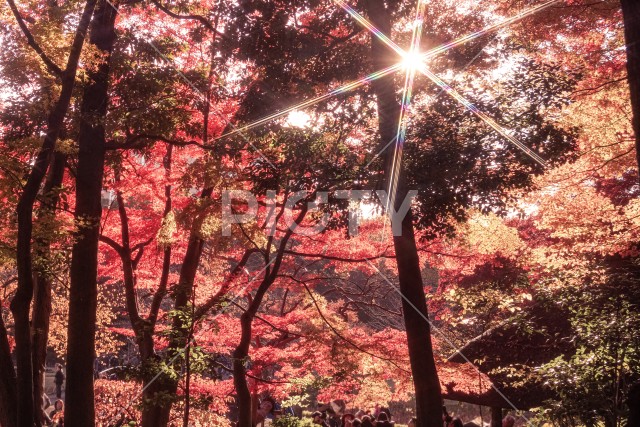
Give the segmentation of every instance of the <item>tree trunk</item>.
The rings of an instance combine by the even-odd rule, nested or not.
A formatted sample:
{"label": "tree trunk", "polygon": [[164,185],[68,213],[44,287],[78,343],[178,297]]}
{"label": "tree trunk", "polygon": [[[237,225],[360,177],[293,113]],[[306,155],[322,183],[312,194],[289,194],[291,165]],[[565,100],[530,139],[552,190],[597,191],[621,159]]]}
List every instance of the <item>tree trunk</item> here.
{"label": "tree trunk", "polygon": [[33,331],[32,335],[33,339],[32,361],[33,365],[33,385],[34,407],[36,426],[40,427],[45,424],[45,420],[43,407],[44,383],[48,337],[49,333],[50,317],[52,308],[51,303],[51,284],[50,280],[42,275],[38,275],[35,281],[35,285],[33,311]]}
{"label": "tree trunk", "polygon": [[105,153],[105,132],[103,123],[107,108],[110,56],[115,38],[114,28],[116,11],[106,0],[99,0],[91,26],[90,43],[103,54],[97,67],[88,73],[89,81],[84,90],[81,108],[78,160],[76,178],[76,205],[75,218],[79,225],[77,239],[73,246],[70,278],[67,365],[66,404],[72,410],[65,412],[65,424],[69,427],[89,427],[95,425],[93,381],[97,300],[97,282],[99,223],[101,215],[101,195]]}
{"label": "tree trunk", "polygon": [[[143,386],[149,386],[144,393],[144,407],[142,417],[142,427],[162,427],[168,424],[172,403],[167,397],[176,397],[179,379],[163,374],[156,377],[155,371],[152,376],[143,382]],[[186,253],[183,261],[178,284],[175,289],[175,310],[184,311],[188,309],[188,303],[191,297],[204,242],[198,235],[196,231],[192,231]],[[172,358],[184,349],[188,342],[188,330],[180,318],[175,317],[172,327],[172,339],[170,345],[171,350],[168,357]],[[204,189],[202,197],[210,197],[212,189]],[[178,357],[174,365],[174,369],[179,370]],[[147,381],[154,381],[150,386]]]}
{"label": "tree trunk", "polygon": [[[412,211],[410,210],[402,220],[402,234],[393,238],[399,277],[400,291],[402,295],[402,307],[407,336],[409,353],[416,398],[416,414],[419,427],[442,427],[442,397],[433,352],[427,306],[414,232]],[[400,108],[392,75],[378,80],[372,83],[377,99],[380,142],[382,148],[396,137]],[[391,32],[390,14],[382,0],[368,0],[366,4],[367,12],[372,23],[385,34],[389,36]],[[375,69],[380,69],[393,64],[399,57],[383,43],[373,36],[372,41],[372,61]],[[407,194],[404,175],[401,166],[398,176],[397,195],[392,204],[398,209]],[[392,143],[385,151],[387,181],[392,178],[389,174],[396,144]]]}
{"label": "tree trunk", "polygon": [[[158,289],[155,294],[152,302],[148,319],[148,324],[149,330],[140,344],[140,349],[142,362],[148,366],[160,360],[155,353],[153,337],[156,322],[161,303],[166,293],[170,271],[171,259],[171,245],[164,248],[162,272]],[[151,376],[146,376],[143,382],[144,391],[143,396],[144,405],[142,411],[142,427],[155,427],[168,425],[169,419],[169,411],[165,410],[162,405],[150,405],[157,393],[170,388],[171,384],[167,384],[165,378],[159,378],[152,384],[149,383],[155,376],[155,369],[150,369]],[[172,210],[171,185],[167,184],[165,187],[165,206],[163,217],[166,218]],[[173,148],[170,144],[167,148],[167,152],[163,160],[166,178],[170,179],[172,152]]]}
{"label": "tree trunk", "polygon": [[[636,159],[640,171],[640,3],[636,0],[621,0],[623,16],[625,41],[627,56],[627,66],[628,80],[630,92],[630,99],[633,113],[632,124],[635,139]],[[640,427],[640,385],[637,384],[630,389],[628,397],[628,403],[630,410],[627,427]]]}
{"label": "tree trunk", "polygon": [[[162,427],[168,424],[171,408],[173,403],[170,399],[176,396],[179,380],[163,373],[157,376],[156,368],[146,373],[143,382],[143,398],[142,427]],[[183,262],[179,282],[175,289],[175,309],[185,311],[188,307],[188,303],[191,297],[193,286],[204,243],[194,230],[191,234],[187,250]],[[188,343],[188,331],[182,323],[181,319],[175,318],[172,327],[173,332],[170,346],[171,350],[168,357],[171,358],[178,354]],[[212,189],[204,189],[202,197],[210,197]],[[165,252],[164,264],[168,264],[171,252]],[[180,369],[176,358],[175,370]]]}
{"label": "tree trunk", "polygon": [[163,398],[167,398],[166,392],[174,389],[174,382],[168,376],[160,375],[152,384],[148,380],[143,382],[143,387],[147,387],[143,393],[143,400],[144,404],[141,423],[142,427],[159,427],[168,426],[171,408],[171,404],[162,401]]}
{"label": "tree trunk", "polygon": [[502,427],[502,408],[498,407],[491,407],[491,427]]}
{"label": "tree trunk", "polygon": [[62,83],[60,95],[47,120],[47,131],[41,148],[37,156],[17,205],[17,216],[18,228],[16,257],[18,277],[18,287],[11,304],[15,327],[14,334],[16,344],[17,378],[16,382],[17,406],[17,426],[32,427],[35,419],[33,393],[33,377],[31,331],[29,321],[29,315],[34,286],[33,277],[31,246],[33,223],[33,208],[42,183],[52,158],[56,143],[64,124],[64,120],[72,97],[78,63],[88,25],[95,6],[95,0],[89,0],[86,4],[75,35],[65,70],[62,75]]}
{"label": "tree trunk", "polygon": [[[263,299],[270,286],[274,283],[280,268],[287,244],[294,231],[288,229],[280,241],[276,253],[276,257],[271,267],[267,264],[263,279],[246,311],[240,317],[241,331],[241,339],[233,353],[233,376],[237,397],[237,406],[239,414],[239,420],[236,427],[253,427],[253,421],[252,396],[246,378],[246,363],[248,358],[252,334],[252,323],[257,313]],[[295,221],[299,225],[308,212],[308,205],[304,204]],[[265,252],[270,255],[273,238],[270,238]],[[276,219],[284,213],[284,207]],[[269,259],[265,258],[265,263],[270,263]]]}
{"label": "tree trunk", "polygon": [[624,23],[624,29],[627,58],[627,65],[628,79],[633,116],[632,121],[633,130],[635,134],[635,138],[636,156],[637,162],[640,168],[640,3],[636,0],[621,0]]}
{"label": "tree trunk", "polygon": [[233,372],[234,384],[237,396],[236,404],[238,408],[239,416],[237,427],[252,427],[253,422],[251,409],[252,405],[251,394],[246,379],[246,363],[250,344],[251,336],[253,315],[248,312],[243,313],[240,320],[241,326],[241,339],[233,354]]}
{"label": "tree trunk", "polygon": [[[43,409],[44,379],[51,310],[51,281],[47,272],[36,269],[32,320],[32,338],[33,346],[32,353],[33,375],[33,389],[34,407],[36,426],[41,426],[45,424],[45,415]],[[63,153],[56,152],[44,186],[43,195],[44,197],[38,219],[49,221],[55,216],[56,207],[59,201],[59,190],[63,180],[66,157]],[[51,257],[51,248],[50,241],[43,239],[36,246],[36,252],[46,265]]]}
{"label": "tree trunk", "polygon": [[629,415],[627,423],[627,427],[640,427],[640,382],[635,382],[630,388],[628,394],[627,405],[629,408]]}
{"label": "tree trunk", "polygon": [[[400,291],[403,296],[402,307],[408,343],[409,355],[416,397],[416,414],[419,427],[440,427],[442,423],[442,396],[432,348],[431,336],[426,299],[423,285],[414,233],[412,212],[410,210],[402,221],[402,235],[393,237],[399,276]],[[404,197],[405,191],[399,189],[398,194],[401,201]]]}
{"label": "tree trunk", "polygon": [[16,409],[17,405],[16,392],[16,378],[13,361],[11,355],[6,328],[2,316],[0,316],[0,425],[3,427],[15,427],[17,424],[17,416]]}

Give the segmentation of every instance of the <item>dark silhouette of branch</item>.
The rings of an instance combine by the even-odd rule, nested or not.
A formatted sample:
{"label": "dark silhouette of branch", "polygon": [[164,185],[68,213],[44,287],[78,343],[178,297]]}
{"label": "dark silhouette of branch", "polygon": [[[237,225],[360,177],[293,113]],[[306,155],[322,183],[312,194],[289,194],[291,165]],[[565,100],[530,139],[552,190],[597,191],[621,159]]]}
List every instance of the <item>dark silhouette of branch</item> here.
{"label": "dark silhouette of branch", "polygon": [[57,77],[62,77],[64,71],[50,59],[42,49],[33,36],[16,6],[14,0],[6,0],[19,26],[26,38],[28,43],[43,61],[50,73]]}
{"label": "dark silhouette of branch", "polygon": [[318,313],[323,321],[331,330],[336,336],[357,350],[378,359],[385,361],[389,363],[398,369],[410,374],[410,372],[403,368],[397,365],[395,361],[389,358],[384,357],[370,352],[364,349],[348,339],[337,330],[328,320],[324,315],[312,293],[304,281],[293,279],[302,285],[305,289],[312,300],[315,307]]}
{"label": "dark silhouette of branch", "polygon": [[226,298],[226,294],[232,282],[243,270],[249,259],[254,253],[260,253],[258,249],[253,248],[245,251],[241,260],[234,268],[231,272],[227,280],[223,284],[218,292],[212,296],[195,311],[194,317],[194,321],[196,321],[203,317],[208,311],[217,305],[223,303]]}
{"label": "dark silhouette of branch", "polygon": [[165,137],[161,135],[149,134],[139,134],[128,137],[125,142],[119,144],[112,141],[107,142],[104,149],[108,150],[129,149],[143,148],[151,141],[160,141],[170,145],[184,147],[194,145],[207,150],[213,150],[214,146],[208,146],[194,140],[178,140]]}
{"label": "dark silhouette of branch", "polygon": [[292,250],[286,250],[285,253],[287,254],[300,256],[310,258],[317,258],[335,261],[355,263],[360,263],[381,258],[385,258],[394,259],[395,257],[394,255],[390,255],[382,254],[375,256],[371,257],[359,258],[347,258],[341,257],[322,254],[300,252]]}
{"label": "dark silhouette of branch", "polygon": [[209,30],[226,40],[229,40],[229,38],[226,34],[219,32],[211,22],[206,18],[200,15],[191,14],[187,15],[181,15],[172,11],[157,0],[151,0],[152,3],[159,9],[168,15],[176,19],[187,20],[194,20],[199,22]]}

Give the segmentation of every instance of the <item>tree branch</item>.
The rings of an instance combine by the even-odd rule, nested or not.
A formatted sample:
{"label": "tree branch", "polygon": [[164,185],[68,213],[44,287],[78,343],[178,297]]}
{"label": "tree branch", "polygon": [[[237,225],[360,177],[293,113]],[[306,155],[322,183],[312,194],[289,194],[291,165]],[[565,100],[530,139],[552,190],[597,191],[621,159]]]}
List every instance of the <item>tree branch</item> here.
{"label": "tree branch", "polygon": [[14,0],[6,0],[18,24],[26,38],[28,43],[43,61],[50,73],[57,77],[61,78],[63,74],[63,70],[50,59],[42,49],[33,36],[23,19],[15,4]]}
{"label": "tree branch", "polygon": [[147,134],[140,134],[128,137],[124,143],[118,144],[110,141],[105,144],[105,149],[108,150],[129,149],[144,148],[149,141],[160,141],[171,145],[183,147],[194,145],[207,150],[213,150],[214,146],[207,146],[194,140],[190,140],[186,141],[167,138],[161,135]]}
{"label": "tree branch", "polygon": [[219,32],[209,20],[203,16],[191,14],[187,15],[181,15],[174,12],[165,6],[161,4],[158,0],[151,0],[152,3],[159,9],[168,15],[176,19],[187,20],[194,20],[199,22],[209,30],[226,40],[229,40],[229,38],[226,34]]}
{"label": "tree branch", "polygon": [[285,253],[292,255],[294,255],[311,258],[317,258],[335,261],[354,263],[360,263],[381,258],[396,259],[395,255],[391,255],[381,254],[377,256],[372,257],[368,257],[356,259],[350,258],[346,258],[335,256],[320,254],[298,252],[293,250],[286,250]]}
{"label": "tree branch", "polygon": [[409,374],[412,373],[397,365],[394,360],[377,355],[366,350],[354,343],[339,332],[328,320],[324,315],[321,310],[315,298],[312,293],[308,287],[302,280],[293,279],[302,285],[305,289],[312,300],[315,307],[318,313],[323,321],[331,330],[336,336],[357,350],[373,357],[387,362],[391,364],[395,367]]}
{"label": "tree branch", "polygon": [[106,236],[102,235],[99,235],[99,240],[104,243],[105,243],[111,247],[120,255],[121,255],[124,249],[122,246],[112,239]]}
{"label": "tree branch", "polygon": [[225,296],[232,281],[242,270],[248,261],[252,254],[260,252],[258,249],[253,248],[245,251],[241,260],[234,268],[231,272],[228,279],[223,284],[219,291],[211,297],[195,311],[194,318],[194,322],[198,320],[206,314],[211,309],[222,302],[224,297]]}

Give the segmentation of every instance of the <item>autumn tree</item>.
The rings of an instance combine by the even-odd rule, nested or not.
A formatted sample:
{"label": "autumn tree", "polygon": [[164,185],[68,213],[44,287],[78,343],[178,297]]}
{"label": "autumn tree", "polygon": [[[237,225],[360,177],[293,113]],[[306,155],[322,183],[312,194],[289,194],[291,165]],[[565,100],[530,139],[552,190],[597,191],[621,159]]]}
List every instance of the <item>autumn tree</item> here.
{"label": "autumn tree", "polygon": [[[85,36],[95,5],[95,1],[88,1],[84,6],[67,55],[65,69],[61,68],[49,56],[34,37],[15,3],[11,1],[9,6],[27,42],[43,63],[48,72],[59,80],[60,90],[57,100],[52,106],[47,116],[46,135],[29,174],[17,205],[18,221],[17,255],[18,289],[12,303],[12,311],[14,315],[16,344],[17,372],[16,402],[17,406],[15,421],[11,412],[1,411],[8,416],[4,423],[28,426],[34,425],[36,411],[34,403],[41,400],[34,398],[33,352],[29,322],[29,313],[34,287],[33,281],[32,248],[31,244],[33,224],[32,214],[39,191],[53,157],[56,144],[63,130],[65,117],[71,101],[76,78],[76,74]],[[8,382],[12,376],[9,366],[5,367],[4,377]],[[3,402],[12,402],[11,392],[6,390],[7,399]]]}

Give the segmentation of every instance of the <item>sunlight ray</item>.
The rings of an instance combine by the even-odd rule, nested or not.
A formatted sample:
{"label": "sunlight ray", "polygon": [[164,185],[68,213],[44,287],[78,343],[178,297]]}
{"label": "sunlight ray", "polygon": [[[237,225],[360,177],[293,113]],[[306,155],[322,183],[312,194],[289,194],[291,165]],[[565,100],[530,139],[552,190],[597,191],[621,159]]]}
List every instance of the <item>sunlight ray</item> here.
{"label": "sunlight ray", "polygon": [[431,80],[453,98],[482,120],[489,126],[506,139],[542,166],[546,167],[545,161],[534,151],[520,141],[510,135],[506,129],[501,126],[485,113],[479,110],[476,106],[461,95],[436,75],[423,65],[419,70],[423,74]]}
{"label": "sunlight ray", "polygon": [[[235,129],[212,139],[214,141],[234,135],[253,128],[261,126],[273,120],[286,115],[294,111],[306,108],[341,94],[348,92],[366,84],[400,70],[404,65],[402,61],[381,70],[372,73],[358,80],[350,82],[318,97],[302,102],[270,115],[266,116],[246,125]],[[423,60],[436,56],[453,48],[471,41],[484,35],[507,26],[542,10],[559,1],[560,0],[551,0],[540,5],[526,10],[514,16],[501,21],[476,32],[468,34],[448,43],[440,45],[417,55]],[[358,20],[363,26],[365,21],[375,30],[375,34],[382,36],[392,45],[395,45],[392,41],[373,26],[363,17],[350,7],[348,8],[356,15],[350,15],[354,17],[359,16]],[[404,58],[408,54],[396,45],[394,49],[400,55]],[[340,0],[341,6],[346,4]]]}
{"label": "sunlight ray", "polygon": [[[386,210],[389,213],[391,205],[395,203],[395,198],[397,189],[403,149],[407,126],[405,118],[410,105],[416,69],[419,64],[418,62],[413,62],[409,60],[405,62],[406,67],[404,88],[403,88],[397,129],[391,165],[390,181],[388,187],[388,194]],[[423,0],[418,0],[413,25],[413,29],[410,47],[406,57],[415,56],[419,49],[422,32],[425,9],[425,4]]]}
{"label": "sunlight ray", "polygon": [[[461,95],[429,70],[423,62],[419,68],[420,72],[426,76],[464,106],[486,123],[497,132],[514,145],[542,166],[546,166],[545,161],[536,153],[524,144],[508,134],[506,130],[498,124],[490,117],[479,110],[476,106]],[[333,0],[342,7],[359,23],[371,31],[373,35],[377,37],[390,48],[399,53],[403,58],[408,54],[395,43],[377,29],[365,18],[353,9],[340,0]],[[538,10],[556,2],[557,1],[553,0],[543,4],[533,9]],[[519,16],[523,17],[531,14],[532,12],[523,11]],[[400,142],[396,140],[396,145]]]}
{"label": "sunlight ray", "polygon": [[306,108],[331,98],[348,92],[373,81],[398,71],[403,66],[400,64],[395,64],[388,67],[370,74],[358,80],[346,84],[320,96],[308,100],[279,111],[273,114],[264,117],[255,121],[214,138],[213,141],[228,137],[246,130],[261,126],[273,120],[286,115],[292,112]]}
{"label": "sunlight ray", "polygon": [[451,49],[454,47],[464,44],[482,36],[508,26],[531,15],[535,14],[549,7],[554,4],[559,2],[559,0],[551,0],[536,6],[525,10],[512,17],[505,19],[476,32],[465,35],[455,40],[426,51],[420,55],[423,60],[427,59]]}

